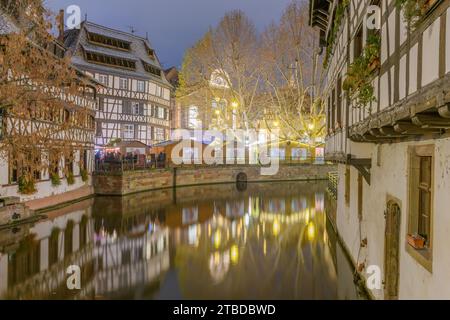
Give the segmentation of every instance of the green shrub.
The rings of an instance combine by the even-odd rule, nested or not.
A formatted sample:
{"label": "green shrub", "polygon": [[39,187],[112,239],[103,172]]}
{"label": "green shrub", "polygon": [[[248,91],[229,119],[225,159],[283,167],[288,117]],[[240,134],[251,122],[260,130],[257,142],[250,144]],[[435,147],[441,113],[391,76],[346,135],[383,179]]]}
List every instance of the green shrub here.
{"label": "green shrub", "polygon": [[33,177],[25,176],[20,176],[18,180],[18,189],[19,193],[27,195],[35,193],[37,191],[35,186],[35,182]]}
{"label": "green shrub", "polygon": [[88,171],[85,169],[81,169],[80,172],[83,183],[84,182],[88,181]]}
{"label": "green shrub", "polygon": [[61,179],[58,173],[51,173],[50,175],[50,179],[53,187],[54,186],[55,187],[61,185]]}
{"label": "green shrub", "polygon": [[75,179],[73,173],[71,172],[67,174],[66,177],[68,185],[73,185],[75,183]]}

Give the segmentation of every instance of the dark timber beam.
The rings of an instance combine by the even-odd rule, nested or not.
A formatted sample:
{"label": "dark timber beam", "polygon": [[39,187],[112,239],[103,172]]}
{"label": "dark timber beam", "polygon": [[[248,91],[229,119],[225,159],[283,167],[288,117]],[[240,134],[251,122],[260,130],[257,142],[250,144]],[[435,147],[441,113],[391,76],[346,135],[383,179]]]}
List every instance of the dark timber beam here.
{"label": "dark timber beam", "polygon": [[372,166],[372,160],[369,158],[359,158],[361,159],[353,158],[348,159],[348,163],[357,169],[359,173],[363,176],[367,183],[370,185],[371,181],[371,177],[370,170]]}
{"label": "dark timber beam", "polygon": [[424,129],[427,128],[445,129],[450,128],[450,119],[439,117],[441,116],[435,115],[426,115],[416,114],[416,115],[412,117],[412,123]]}
{"label": "dark timber beam", "polygon": [[408,121],[398,121],[393,126],[395,131],[404,135],[422,135],[430,133],[439,133],[440,131],[439,129],[431,128],[422,128]]}
{"label": "dark timber beam", "polygon": [[438,108],[439,115],[444,118],[450,118],[450,103],[448,103]]}

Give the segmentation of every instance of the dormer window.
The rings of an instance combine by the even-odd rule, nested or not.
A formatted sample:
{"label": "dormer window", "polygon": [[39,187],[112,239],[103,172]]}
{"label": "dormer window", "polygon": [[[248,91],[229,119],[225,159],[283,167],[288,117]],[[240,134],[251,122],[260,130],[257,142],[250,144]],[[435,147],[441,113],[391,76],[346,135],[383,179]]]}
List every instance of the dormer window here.
{"label": "dormer window", "polygon": [[136,62],[131,60],[122,58],[105,55],[94,52],[86,51],[85,54],[87,61],[98,64],[104,65],[108,65],[117,67],[127,69],[135,70],[136,66]]}
{"label": "dormer window", "polygon": [[129,51],[130,51],[131,47],[131,46],[130,42],[98,34],[94,33],[88,32],[88,40],[93,43],[96,44],[122,50]]}
{"label": "dormer window", "polygon": [[143,61],[142,61],[145,71],[159,77],[161,76],[161,69],[158,68],[147,63]]}
{"label": "dormer window", "polygon": [[145,45],[147,53],[147,54],[151,59],[155,59],[155,51],[147,46],[147,44]]}

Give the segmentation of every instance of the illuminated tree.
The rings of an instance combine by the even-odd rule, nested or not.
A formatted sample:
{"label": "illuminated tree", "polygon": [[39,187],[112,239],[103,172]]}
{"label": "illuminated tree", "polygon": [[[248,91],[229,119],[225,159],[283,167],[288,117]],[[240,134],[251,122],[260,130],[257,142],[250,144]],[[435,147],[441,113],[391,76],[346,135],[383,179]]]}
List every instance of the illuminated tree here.
{"label": "illuminated tree", "polygon": [[319,37],[316,33],[308,24],[308,10],[305,4],[299,1],[294,1],[286,9],[279,23],[271,25],[264,33],[262,37],[261,62],[262,77],[264,84],[265,99],[264,104],[266,115],[264,121],[269,129],[275,127],[280,130],[280,139],[287,141],[301,141],[313,148],[323,143],[322,139],[325,133],[325,121],[324,104],[322,98],[323,80],[320,59]]}
{"label": "illuminated tree", "polygon": [[225,15],[217,27],[208,31],[195,45],[186,52],[180,76],[180,86],[177,95],[186,104],[196,105],[200,108],[199,113],[208,114],[211,122],[217,121],[218,129],[237,128],[243,128],[248,129],[253,127],[256,120],[262,113],[260,106],[257,102],[260,80],[258,59],[254,59],[258,53],[258,36],[255,28],[251,21],[240,11],[233,11]]}

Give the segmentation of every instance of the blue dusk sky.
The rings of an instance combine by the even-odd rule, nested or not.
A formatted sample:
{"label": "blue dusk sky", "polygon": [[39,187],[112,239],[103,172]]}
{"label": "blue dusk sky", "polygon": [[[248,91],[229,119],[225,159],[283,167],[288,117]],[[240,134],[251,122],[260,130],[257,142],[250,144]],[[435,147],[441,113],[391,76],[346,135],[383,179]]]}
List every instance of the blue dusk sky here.
{"label": "blue dusk sky", "polygon": [[262,31],[268,24],[279,19],[282,13],[291,0],[44,0],[45,6],[56,13],[59,9],[66,8],[70,5],[78,5],[82,12],[82,20],[87,13],[89,21],[117,29],[130,32],[132,26],[138,35],[143,36],[148,32],[149,38],[161,62],[165,68],[172,66],[180,66],[186,49],[192,46],[207,30],[211,26],[216,26],[224,14],[228,11],[238,9],[244,11],[255,24],[258,30]]}

